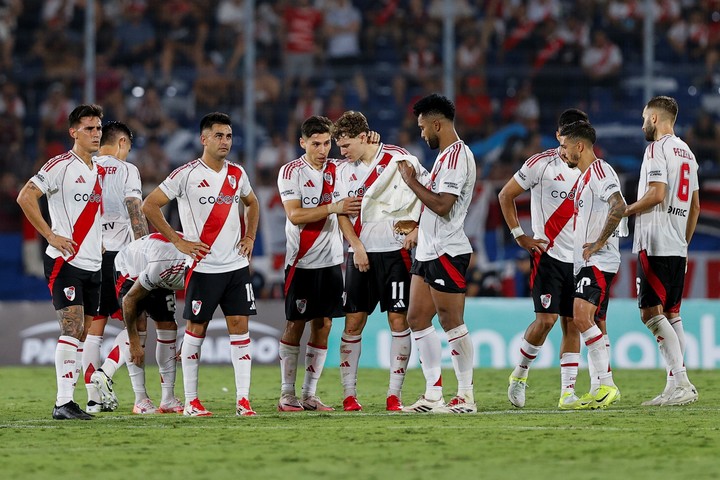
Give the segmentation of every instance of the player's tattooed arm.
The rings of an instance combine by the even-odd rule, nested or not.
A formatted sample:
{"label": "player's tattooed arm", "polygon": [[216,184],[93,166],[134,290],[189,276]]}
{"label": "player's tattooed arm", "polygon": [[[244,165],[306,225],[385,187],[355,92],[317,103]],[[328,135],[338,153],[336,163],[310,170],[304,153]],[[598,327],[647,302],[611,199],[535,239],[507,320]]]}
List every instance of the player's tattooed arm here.
{"label": "player's tattooed arm", "polygon": [[82,337],[84,325],[83,305],[72,305],[56,311],[61,329],[61,335],[73,337],[79,339]]}
{"label": "player's tattooed arm", "polygon": [[608,200],[609,210],[606,222],[600,235],[596,241],[583,245],[583,258],[586,262],[591,256],[602,248],[610,237],[616,230],[625,213],[627,206],[622,194],[618,191],[613,194]]}
{"label": "player's tattooed arm", "polygon": [[146,218],[142,210],[142,203],[140,199],[136,198],[126,198],[125,201],[126,207],[129,215],[134,238],[137,239],[148,234],[149,230]]}

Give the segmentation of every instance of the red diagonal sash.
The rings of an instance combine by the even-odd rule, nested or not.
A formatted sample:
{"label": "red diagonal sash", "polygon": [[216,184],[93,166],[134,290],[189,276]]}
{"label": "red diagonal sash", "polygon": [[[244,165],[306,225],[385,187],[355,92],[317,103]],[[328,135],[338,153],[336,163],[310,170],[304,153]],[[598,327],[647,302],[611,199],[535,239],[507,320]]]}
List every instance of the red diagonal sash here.
{"label": "red diagonal sash", "polygon": [[[207,218],[200,234],[200,241],[211,247],[217,238],[227,219],[234,203],[232,202],[218,202],[216,201]],[[229,197],[234,197],[236,192],[239,187],[242,174],[242,170],[237,165],[228,164],[228,168],[226,177],[223,183],[218,196]],[[199,262],[196,259],[189,268],[186,277],[185,283],[186,289],[193,271]],[[232,175],[235,179],[234,183],[229,180]]]}
{"label": "red diagonal sash", "polygon": [[[307,224],[300,230],[300,238],[298,252],[294,261],[290,268],[286,279],[284,291],[286,296],[293,277],[299,260],[306,255],[321,233],[327,220],[327,217]],[[327,162],[323,172],[323,184],[318,206],[326,205],[332,202],[332,195],[334,188],[336,168],[335,163]],[[329,175],[330,182],[325,177]]]}
{"label": "red diagonal sash", "polygon": [[73,226],[72,233],[72,239],[77,243],[75,254],[68,258],[67,263],[75,258],[79,252],[83,242],[87,236],[95,222],[98,209],[101,208],[102,192],[101,180],[105,172],[104,168],[98,165],[97,172],[96,181],[88,201]]}
{"label": "red diagonal sash", "polygon": [[565,226],[574,214],[574,198],[579,179],[579,176],[565,199],[549,218],[545,224],[545,234],[548,239],[547,249],[550,249],[553,245],[555,239]]}
{"label": "red diagonal sash", "polygon": [[[362,186],[358,191],[358,197],[362,198],[369,188],[377,179],[387,166],[392,158],[391,153],[385,153],[375,167],[366,178]],[[360,214],[359,213],[353,226],[356,235],[359,237],[362,227]]]}

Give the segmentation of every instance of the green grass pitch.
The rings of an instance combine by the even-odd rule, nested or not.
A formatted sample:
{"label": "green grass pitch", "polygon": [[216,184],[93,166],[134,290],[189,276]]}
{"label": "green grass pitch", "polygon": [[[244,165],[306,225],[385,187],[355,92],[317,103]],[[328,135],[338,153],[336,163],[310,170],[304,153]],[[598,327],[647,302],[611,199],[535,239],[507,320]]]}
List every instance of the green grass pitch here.
{"label": "green grass pitch", "polygon": [[[475,388],[479,414],[462,416],[388,414],[383,410],[388,374],[380,370],[360,370],[359,399],[364,407],[363,413],[278,413],[275,408],[279,391],[279,368],[254,367],[250,400],[259,416],[239,419],[234,414],[234,379],[231,367],[200,366],[200,393],[203,404],[215,414],[209,418],[184,418],[178,415],[137,416],[130,414],[133,397],[125,368],[116,374],[116,388],[121,404],[117,412],[101,414],[92,422],[53,421],[50,416],[55,390],[54,370],[50,367],[6,367],[0,369],[0,474],[4,479],[250,479],[336,478],[341,479],[457,479],[461,478],[512,479],[578,478],[583,479],[699,479],[720,477],[720,374],[716,371],[692,371],[689,376],[700,392],[700,401],[689,406],[662,408],[641,407],[639,403],[656,395],[664,386],[664,371],[615,371],[615,379],[623,394],[619,403],[603,411],[561,412],[556,409],[559,392],[559,370],[531,370],[527,406],[521,410],[512,408],[506,397],[508,371],[476,369]],[[328,403],[341,408],[341,391],[338,369],[326,369],[320,382],[318,394]],[[410,403],[423,391],[422,372],[411,370],[403,390],[405,402]],[[149,392],[154,399],[159,397],[158,371],[149,366],[147,375]],[[452,370],[444,372],[446,401],[455,390],[455,379]],[[87,396],[82,386],[76,390],[76,399],[83,406]],[[579,381],[578,391],[587,390],[587,382]],[[175,390],[182,393],[181,372]]]}

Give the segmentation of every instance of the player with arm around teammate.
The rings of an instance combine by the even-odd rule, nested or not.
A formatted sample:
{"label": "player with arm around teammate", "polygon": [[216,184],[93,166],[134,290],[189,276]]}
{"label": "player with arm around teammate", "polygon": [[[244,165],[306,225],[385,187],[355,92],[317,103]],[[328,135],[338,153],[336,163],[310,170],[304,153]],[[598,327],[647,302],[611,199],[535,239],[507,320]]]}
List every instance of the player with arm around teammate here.
{"label": "player with arm around teammate", "polygon": [[638,256],[637,291],[641,320],[655,337],[668,371],[665,389],[656,397],[642,404],[648,406],[668,406],[690,404],[698,399],[697,390],[689,381],[684,362],[685,337],[680,312],[686,270],[688,246],[695,230],[700,209],[697,161],[687,144],[674,134],[674,126],[678,111],[678,105],[675,99],[665,96],[651,98],[643,110],[643,129],[646,140],[652,142],[645,150],[638,186],[638,200],[627,207],[626,216],[636,214],[633,250]]}
{"label": "player with arm around teammate", "polygon": [[[306,154],[280,167],[277,184],[287,217],[285,230],[287,241],[285,280],[285,302],[286,326],[279,343],[281,375],[281,394],[277,410],[285,412],[312,411],[333,411],[316,394],[317,384],[322,372],[327,354],[328,338],[333,318],[342,317],[343,283],[341,266],[343,261],[343,244],[337,218],[339,214],[358,214],[360,207],[360,198],[346,198],[333,202],[340,193],[335,191],[337,161],[328,158],[332,140],[333,124],[327,117],[313,116],[303,121],[299,143]],[[300,344],[306,323],[310,323],[310,337],[306,347],[304,380],[302,388],[302,399],[297,399],[295,387]]]}
{"label": "player with arm around teammate", "polygon": [[[574,292],[573,259],[573,220],[575,190],[580,173],[577,169],[570,168],[559,156],[559,147],[531,156],[501,190],[498,197],[503,216],[517,243],[531,254],[532,268],[530,282],[536,318],[525,331],[520,348],[519,361],[509,378],[508,399],[517,408],[525,407],[525,392],[529,370],[557,319],[561,316],[562,338],[560,349],[561,377],[561,390],[558,408],[571,409],[578,405],[579,399],[575,394],[575,384],[578,370],[580,345],[579,334],[572,320]],[[534,236],[526,235],[521,228],[514,199],[527,190],[531,191],[531,218]],[[579,120],[589,120],[585,113],[576,109],[568,109],[559,116],[557,135],[562,127]]]}
{"label": "player with arm around teammate", "polygon": [[[230,338],[230,353],[235,375],[236,393],[236,413],[239,417],[256,415],[249,402],[251,368],[251,342],[248,329],[249,316],[256,314],[255,299],[249,272],[249,262],[255,240],[259,218],[259,204],[245,171],[241,166],[226,160],[233,143],[232,123],[228,114],[213,112],[204,116],[200,123],[200,137],[203,147],[202,156],[176,169],[144,200],[143,209],[148,219],[179,251],[188,255],[188,267],[186,273],[186,301],[183,315],[187,322],[182,349],[182,362],[185,397],[184,416],[211,416],[198,397],[198,374],[201,349],[209,322],[218,306],[223,310]],[[179,236],[168,223],[160,209],[173,198],[177,198],[184,238]],[[242,233],[239,205],[242,201],[245,208],[246,228]]]}

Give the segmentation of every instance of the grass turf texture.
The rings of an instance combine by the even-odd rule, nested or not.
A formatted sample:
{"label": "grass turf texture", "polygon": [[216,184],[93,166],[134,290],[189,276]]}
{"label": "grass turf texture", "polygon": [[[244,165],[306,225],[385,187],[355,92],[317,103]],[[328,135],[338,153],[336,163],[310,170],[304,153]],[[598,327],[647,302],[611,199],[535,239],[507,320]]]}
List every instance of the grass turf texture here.
{"label": "grass turf texture", "polygon": [[[0,369],[0,468],[3,478],[101,479],[156,478],[228,479],[315,478],[376,479],[429,478],[558,478],[609,479],[720,478],[720,385],[718,371],[693,371],[689,375],[701,394],[698,403],[682,407],[640,407],[640,403],[655,396],[664,386],[664,371],[619,371],[614,374],[623,396],[619,403],[603,411],[560,412],[556,408],[559,392],[559,369],[531,371],[526,409],[513,409],[506,397],[508,371],[481,369],[475,371],[475,388],[479,414],[458,416],[387,413],[384,409],[388,372],[379,370],[361,370],[359,374],[361,413],[278,413],[279,368],[254,367],[250,402],[259,416],[239,419],[234,413],[234,379],[231,367],[200,367],[200,400],[215,414],[209,418],[185,418],[179,415],[131,415],[133,396],[125,368],[116,375],[116,390],[121,404],[117,412],[99,414],[94,421],[53,421],[50,416],[55,392],[53,367],[6,367]],[[341,391],[338,369],[326,369],[317,391],[323,400],[341,410]],[[411,403],[423,390],[424,381],[419,370],[410,371],[404,389],[404,402]],[[147,375],[150,395],[159,402],[158,372],[150,367]],[[446,401],[450,399],[456,385],[452,370],[444,372]],[[83,407],[87,396],[82,386],[76,390],[76,398]],[[587,382],[580,382],[578,393],[588,390]],[[181,372],[175,390],[182,392]]]}

